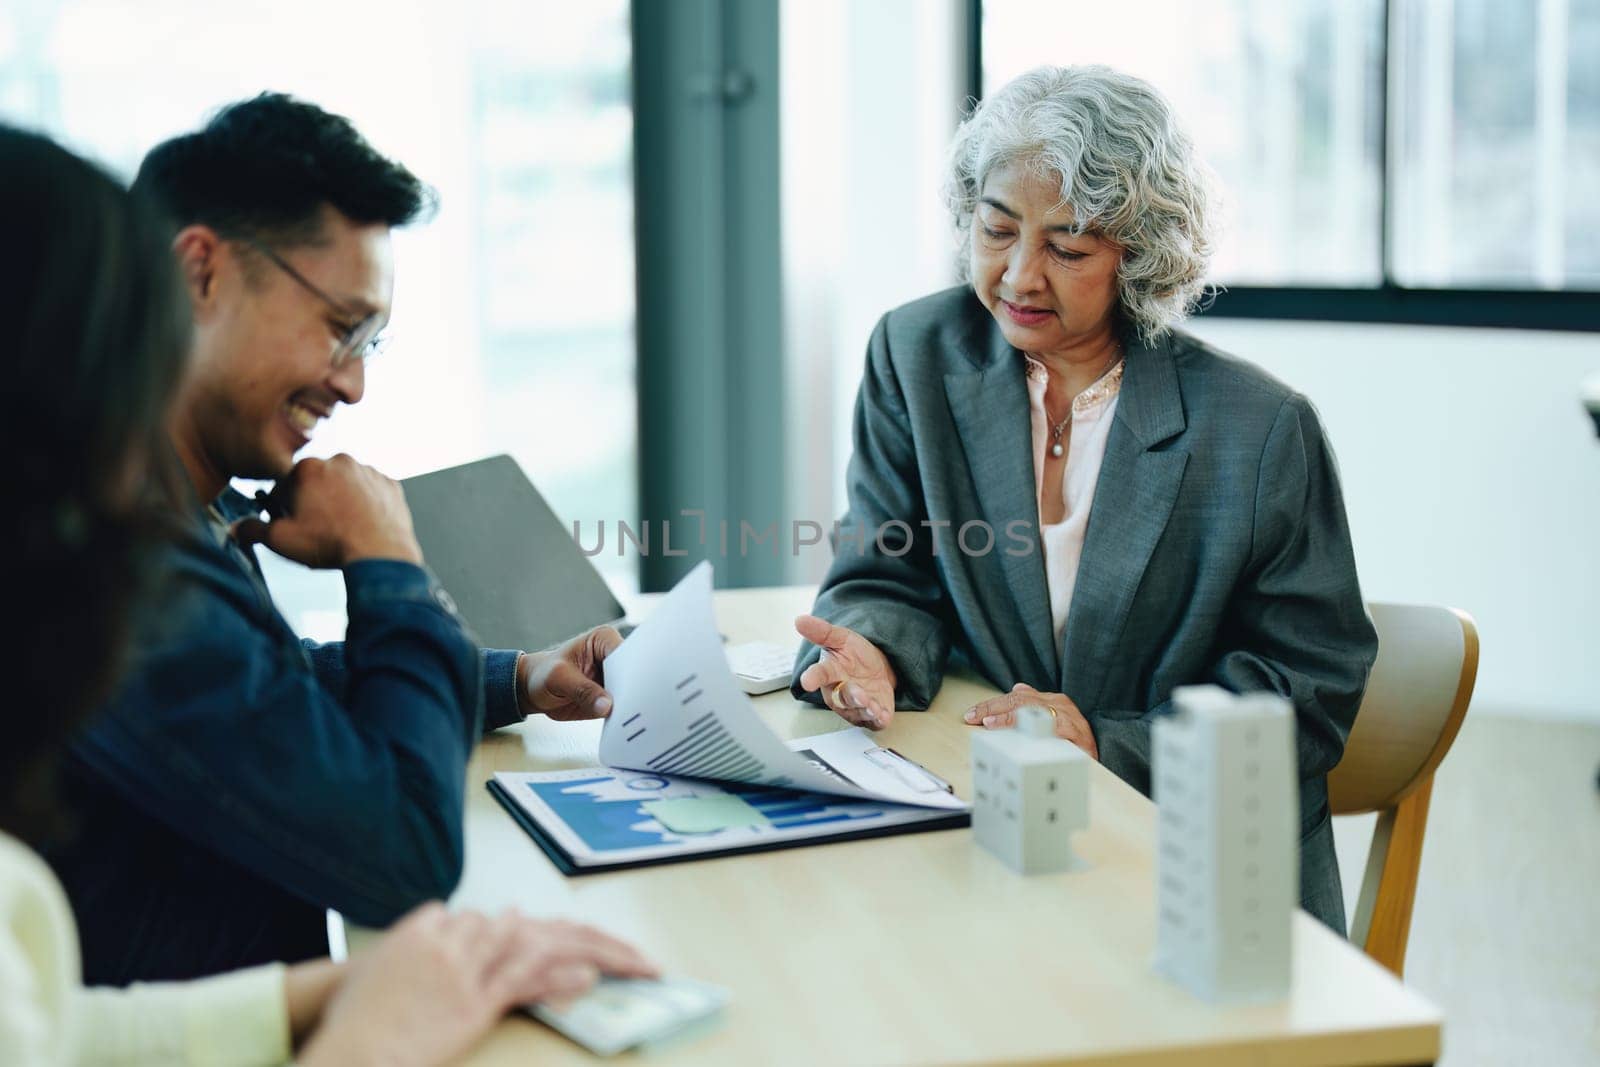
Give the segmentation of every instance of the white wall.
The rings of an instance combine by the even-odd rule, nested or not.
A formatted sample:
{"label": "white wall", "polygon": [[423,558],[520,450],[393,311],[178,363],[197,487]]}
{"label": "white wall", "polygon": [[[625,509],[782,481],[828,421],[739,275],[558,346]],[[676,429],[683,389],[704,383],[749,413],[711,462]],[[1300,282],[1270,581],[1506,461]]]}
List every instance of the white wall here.
{"label": "white wall", "polygon": [[1600,370],[1600,336],[1529,331],[1219,320],[1195,322],[1192,331],[1214,345],[1255,362],[1308,395],[1321,411],[1339,460],[1364,594],[1368,600],[1437,602],[1464,609],[1475,617],[1481,638],[1480,670],[1473,705],[1474,711],[1600,719],[1600,441],[1576,397],[1579,382]]}

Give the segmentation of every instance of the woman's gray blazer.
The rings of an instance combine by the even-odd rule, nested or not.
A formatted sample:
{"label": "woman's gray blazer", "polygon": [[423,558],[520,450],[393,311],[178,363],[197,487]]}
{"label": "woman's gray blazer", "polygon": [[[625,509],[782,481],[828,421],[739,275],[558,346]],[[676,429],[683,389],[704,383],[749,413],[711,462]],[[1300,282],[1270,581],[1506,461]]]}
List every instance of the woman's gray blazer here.
{"label": "woman's gray blazer", "polygon": [[[1213,682],[1233,691],[1271,690],[1294,702],[1302,799],[1302,902],[1309,911],[1344,933],[1342,897],[1327,808],[1326,773],[1338,763],[1376,654],[1377,638],[1360,593],[1334,457],[1310,402],[1269,375],[1177,331],[1153,346],[1129,344],[1122,388],[1093,502],[1069,614],[1060,645],[1054,638],[1040,541],[1024,363],[968,287],[937,293],[887,313],[872,334],[854,417],[854,452],[847,471],[849,507],[835,538],[835,557],[812,610],[826,620],[858,631],[886,653],[897,675],[899,707],[925,709],[937,691],[952,652],[1003,691],[1018,682],[1071,697],[1088,718],[1104,765],[1148,795],[1151,725],[1178,685]],[[820,653],[807,644],[797,662],[793,691],[802,699],[797,677]]]}

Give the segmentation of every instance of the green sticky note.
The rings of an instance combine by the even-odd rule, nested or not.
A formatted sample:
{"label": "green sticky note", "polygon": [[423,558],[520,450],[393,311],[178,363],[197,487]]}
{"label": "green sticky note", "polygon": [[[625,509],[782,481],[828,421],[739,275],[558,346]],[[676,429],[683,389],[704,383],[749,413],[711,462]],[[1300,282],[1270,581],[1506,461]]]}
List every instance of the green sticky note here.
{"label": "green sticky note", "polygon": [[663,799],[642,803],[641,808],[672,832],[684,834],[707,833],[731,828],[769,825],[767,817],[738,796],[729,794]]}

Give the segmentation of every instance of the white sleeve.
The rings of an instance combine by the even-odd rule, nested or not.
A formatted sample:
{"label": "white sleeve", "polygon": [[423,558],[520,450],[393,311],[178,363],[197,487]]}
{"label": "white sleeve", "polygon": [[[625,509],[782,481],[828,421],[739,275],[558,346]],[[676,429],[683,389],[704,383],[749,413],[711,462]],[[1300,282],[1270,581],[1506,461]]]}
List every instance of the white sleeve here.
{"label": "white sleeve", "polygon": [[134,1067],[138,1065],[171,1064],[192,1067],[255,1067],[285,1064],[291,1056],[283,964],[268,965],[189,982],[134,984],[125,990],[92,988],[78,990],[74,1006],[74,1028],[78,1038],[76,1062],[84,1067]]}
{"label": "white sleeve", "polygon": [[53,1067],[68,1061],[72,1044],[70,1006],[79,973],[77,940],[67,902],[49,869],[21,843],[0,832],[0,1063],[12,1067]]}

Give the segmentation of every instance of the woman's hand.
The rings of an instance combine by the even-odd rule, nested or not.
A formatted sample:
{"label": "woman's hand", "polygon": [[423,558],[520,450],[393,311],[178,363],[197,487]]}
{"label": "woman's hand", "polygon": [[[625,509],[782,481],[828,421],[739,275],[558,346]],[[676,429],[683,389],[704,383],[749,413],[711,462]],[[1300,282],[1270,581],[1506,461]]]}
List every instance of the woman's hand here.
{"label": "woman's hand", "polygon": [[284,972],[285,995],[292,1047],[300,1048],[320,1023],[327,1005],[344,980],[347,965],[324,959],[289,965]]}
{"label": "woman's hand", "polygon": [[1010,692],[981,702],[967,711],[964,717],[967,723],[992,729],[1007,728],[1015,725],[1017,708],[1030,705],[1043,707],[1053,712],[1053,720],[1056,735],[1075,744],[1092,758],[1098,760],[1098,750],[1092,729],[1074,702],[1063,694],[1041,692],[1023,683],[1016,683]]}
{"label": "woman's hand", "polygon": [[848,628],[833,625],[815,616],[802,614],[795,621],[796,632],[822,650],[821,658],[802,673],[799,682],[805,692],[821,691],[824,703],[848,722],[877,730],[888,725],[894,714],[896,677],[888,660],[871,642]]}
{"label": "woman's hand", "polygon": [[326,1009],[321,1025],[297,1062],[306,1067],[325,1065],[425,1065],[454,1060],[494,1025],[509,1008],[534,1001],[572,998],[588,990],[602,974],[630,977],[654,977],[657,971],[635,949],[593,928],[572,923],[532,920],[510,911],[493,920],[477,912],[452,913],[436,902],[413,910],[369,952],[355,959]]}

